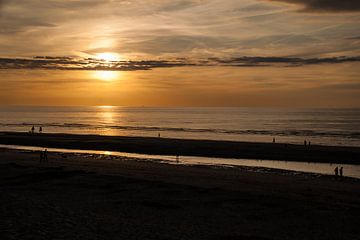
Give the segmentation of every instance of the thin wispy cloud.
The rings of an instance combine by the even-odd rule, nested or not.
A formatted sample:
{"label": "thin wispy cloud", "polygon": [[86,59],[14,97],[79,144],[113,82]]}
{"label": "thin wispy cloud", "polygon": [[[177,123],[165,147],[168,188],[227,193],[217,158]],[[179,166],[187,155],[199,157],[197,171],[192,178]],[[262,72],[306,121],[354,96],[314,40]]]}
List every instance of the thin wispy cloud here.
{"label": "thin wispy cloud", "polygon": [[[33,0],[2,0],[0,6],[0,57],[29,57],[37,55],[67,55],[83,57],[93,57],[96,53],[110,51],[123,55],[127,59],[143,59],[188,57],[197,58],[207,58],[212,57],[229,58],[241,55],[252,56],[282,56],[285,50],[288,55],[304,57],[332,57],[342,55],[351,56],[360,54],[360,47],[357,39],[350,39],[360,31],[357,1],[346,1],[254,0],[210,0],[206,1],[198,0],[150,0],[145,2],[138,0],[109,0],[69,1],[51,0],[47,1]],[[304,9],[313,9],[313,14],[297,11],[302,5]],[[322,10],[332,12],[332,14],[315,13]],[[295,3],[295,9],[289,5],[280,2]],[[339,12],[347,10],[348,14],[344,15]]]}

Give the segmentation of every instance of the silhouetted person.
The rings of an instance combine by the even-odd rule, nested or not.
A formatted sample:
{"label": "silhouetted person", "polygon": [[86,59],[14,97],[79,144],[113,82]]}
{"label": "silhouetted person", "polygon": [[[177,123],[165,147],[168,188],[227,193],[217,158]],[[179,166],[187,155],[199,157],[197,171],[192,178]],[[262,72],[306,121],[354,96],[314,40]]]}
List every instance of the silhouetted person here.
{"label": "silhouetted person", "polygon": [[305,139],[304,141],[304,146],[308,145],[307,144],[307,141]]}
{"label": "silhouetted person", "polygon": [[311,144],[311,141],[309,141],[308,144],[309,148]]}
{"label": "silhouetted person", "polygon": [[277,142],[276,141],[274,137],[273,139],[273,143]]}
{"label": "silhouetted person", "polygon": [[44,156],[43,155],[44,161],[44,162],[48,162],[48,160],[47,149],[45,149],[43,154]]}
{"label": "silhouetted person", "polygon": [[334,170],[335,177],[337,178],[339,174],[339,171],[337,166]]}
{"label": "silhouetted person", "polygon": [[340,167],[339,172],[340,177],[343,177],[343,167]]}
{"label": "silhouetted person", "polygon": [[39,133],[42,133],[42,127],[40,125],[39,129]]}
{"label": "silhouetted person", "polygon": [[43,160],[43,151],[40,151],[40,158],[39,162],[41,163]]}
{"label": "silhouetted person", "polygon": [[34,125],[33,127],[32,125],[31,132],[32,133],[34,133],[35,129]]}
{"label": "silhouetted person", "polygon": [[158,133],[158,137],[160,138],[160,133]]}

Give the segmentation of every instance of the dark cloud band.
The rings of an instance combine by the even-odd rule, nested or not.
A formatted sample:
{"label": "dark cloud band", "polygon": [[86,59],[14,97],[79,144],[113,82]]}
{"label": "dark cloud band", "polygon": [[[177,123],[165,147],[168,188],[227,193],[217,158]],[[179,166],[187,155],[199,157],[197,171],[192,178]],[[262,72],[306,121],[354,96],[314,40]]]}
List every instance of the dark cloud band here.
{"label": "dark cloud band", "polygon": [[0,69],[39,69],[74,70],[100,70],[123,71],[149,70],[156,68],[162,68],[188,66],[222,66],[245,67],[281,66],[285,67],[321,64],[332,64],[348,62],[360,62],[360,57],[345,57],[323,58],[311,58],[307,59],[301,58],[271,57],[243,57],[227,59],[211,58],[198,60],[182,58],[167,60],[154,60],[132,61],[107,61],[91,58],[81,58],[83,59],[68,57],[37,56],[33,58],[0,58]]}
{"label": "dark cloud band", "polygon": [[305,10],[310,11],[339,12],[350,11],[348,12],[360,11],[360,1],[358,0],[268,0],[271,1],[285,2],[295,4],[300,4],[305,6]]}

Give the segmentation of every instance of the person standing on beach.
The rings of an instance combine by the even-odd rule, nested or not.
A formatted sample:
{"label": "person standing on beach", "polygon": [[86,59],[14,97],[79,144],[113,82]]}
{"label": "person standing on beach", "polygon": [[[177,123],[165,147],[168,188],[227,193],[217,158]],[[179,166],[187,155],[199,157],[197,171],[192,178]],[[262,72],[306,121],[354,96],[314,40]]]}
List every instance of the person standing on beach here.
{"label": "person standing on beach", "polygon": [[334,170],[335,177],[337,178],[339,174],[339,171],[337,166]]}
{"label": "person standing on beach", "polygon": [[274,137],[273,139],[273,143],[277,142],[276,141]]}
{"label": "person standing on beach", "polygon": [[304,141],[304,146],[308,145],[307,144],[307,141],[305,139]]}
{"label": "person standing on beach", "polygon": [[343,177],[343,167],[340,167],[339,172],[340,177]]}
{"label": "person standing on beach", "polygon": [[34,133],[35,129],[34,125],[33,127],[32,125],[31,132],[32,133]]}
{"label": "person standing on beach", "polygon": [[39,133],[42,133],[42,126],[40,126],[39,129]]}

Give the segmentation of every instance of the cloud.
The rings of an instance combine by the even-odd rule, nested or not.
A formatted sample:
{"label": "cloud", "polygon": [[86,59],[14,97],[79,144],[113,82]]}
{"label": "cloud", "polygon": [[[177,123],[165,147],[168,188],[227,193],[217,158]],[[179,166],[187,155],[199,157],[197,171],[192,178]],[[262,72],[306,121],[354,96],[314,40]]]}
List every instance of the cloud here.
{"label": "cloud", "polygon": [[343,12],[350,11],[348,12],[360,11],[360,1],[356,0],[267,0],[269,1],[273,1],[284,2],[292,4],[299,4],[304,6],[306,11],[327,12]]}
{"label": "cloud", "polygon": [[0,17],[2,17],[2,9],[5,3],[5,0],[0,0]]}
{"label": "cloud", "polygon": [[38,56],[31,58],[0,58],[0,69],[38,69],[61,70],[101,70],[124,71],[149,70],[153,68],[166,67],[190,66],[194,64],[187,61],[181,59],[177,60],[152,60],[130,61],[106,61],[98,59],[90,58],[57,57],[45,56]]}
{"label": "cloud", "polygon": [[154,54],[173,53],[189,52],[195,49],[219,49],[223,48],[230,47],[236,44],[236,39],[232,39],[227,37],[200,36],[178,35],[176,33],[172,33],[165,36],[160,36],[150,37],[147,39],[141,41],[125,44],[120,48],[120,52],[133,51],[140,51],[144,53]]}
{"label": "cloud", "polygon": [[169,60],[152,60],[130,61],[106,61],[98,59],[90,58],[56,57],[46,56],[38,56],[31,58],[0,58],[0,69],[27,69],[70,70],[100,70],[123,71],[150,70],[154,68],[164,68],[190,66],[221,66],[244,67],[252,67],[275,66],[290,67],[306,65],[323,64],[334,64],[348,62],[360,62],[360,57],[344,57],[322,58],[306,58],[268,57],[242,57],[226,59],[213,58],[205,59],[194,59],[180,58]]}
{"label": "cloud", "polygon": [[[28,57],[38,55],[66,55],[86,57],[103,52],[113,52],[130,59],[163,59],[181,57],[197,58],[247,56],[282,56],[284,52],[289,56],[311,57],[360,55],[357,39],[346,39],[359,34],[359,18],[353,14],[311,14],[289,11],[286,5],[270,0],[222,0],[148,0],[145,5],[143,0],[73,0],[69,1],[57,0],[0,0],[0,57]],[[297,3],[306,2],[298,0],[276,0]],[[323,51],[315,55],[319,50]]]}
{"label": "cloud", "polygon": [[188,0],[182,0],[178,1],[171,1],[163,5],[159,10],[162,11],[167,11],[165,12],[172,11],[176,11],[189,8],[195,6],[199,4],[198,1]]}
{"label": "cloud", "polygon": [[354,37],[349,37],[345,39],[352,40],[360,40],[360,36],[356,36]]}
{"label": "cloud", "polygon": [[360,83],[344,83],[342,84],[333,84],[329,85],[321,86],[322,89],[339,90],[349,90],[360,91]]}
{"label": "cloud", "polygon": [[334,64],[348,62],[360,62],[360,57],[343,57],[321,58],[299,58],[277,57],[241,57],[237,58],[234,58],[226,60],[219,59],[215,59],[218,63],[222,63],[229,66],[264,66],[281,64],[283,66],[300,66],[304,65],[325,64]]}

